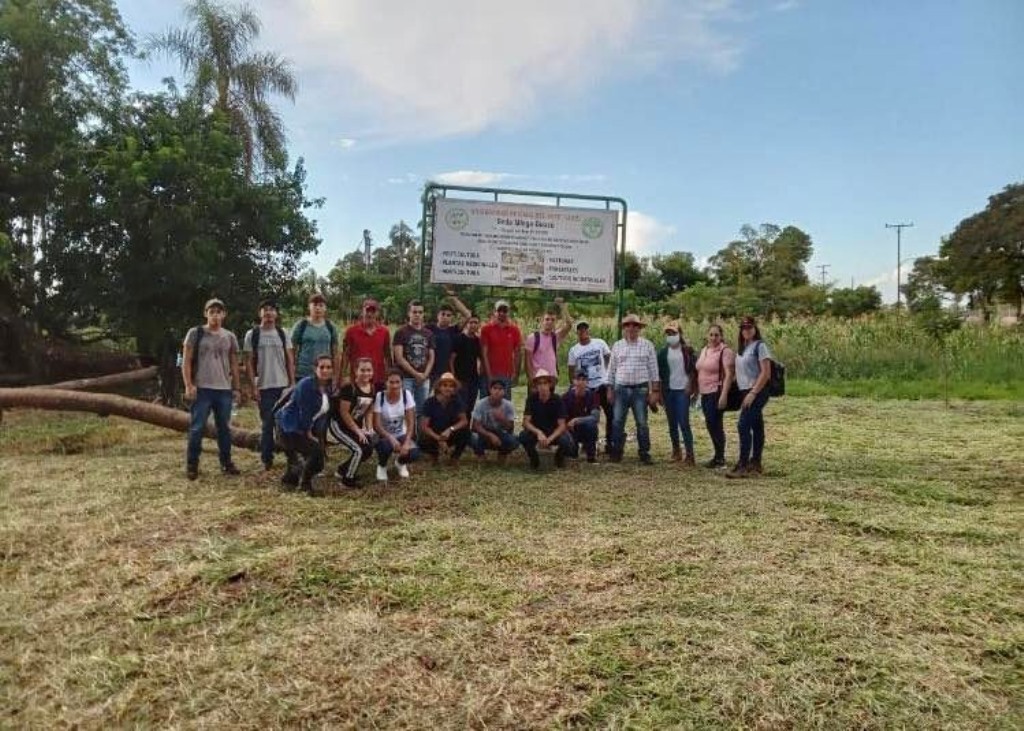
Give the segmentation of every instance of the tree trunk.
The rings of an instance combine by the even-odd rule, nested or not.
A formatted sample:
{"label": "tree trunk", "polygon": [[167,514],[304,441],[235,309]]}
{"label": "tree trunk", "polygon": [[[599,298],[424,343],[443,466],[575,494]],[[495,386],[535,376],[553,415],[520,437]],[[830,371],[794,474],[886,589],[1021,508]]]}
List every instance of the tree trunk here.
{"label": "tree trunk", "polygon": [[151,380],[157,376],[158,370],[157,365],[144,368],[93,378],[72,380],[39,387],[44,388],[71,391],[82,391],[115,387]]}
{"label": "tree trunk", "polygon": [[[30,387],[17,389],[0,388],[0,410],[7,408],[26,408],[63,411],[92,412],[103,416],[115,415],[186,433],[189,427],[190,415],[186,412],[121,396],[61,390],[53,388]],[[232,445],[257,452],[260,436],[258,432],[237,428],[231,428]],[[215,438],[216,434],[212,425],[207,423],[205,433],[207,438]]]}

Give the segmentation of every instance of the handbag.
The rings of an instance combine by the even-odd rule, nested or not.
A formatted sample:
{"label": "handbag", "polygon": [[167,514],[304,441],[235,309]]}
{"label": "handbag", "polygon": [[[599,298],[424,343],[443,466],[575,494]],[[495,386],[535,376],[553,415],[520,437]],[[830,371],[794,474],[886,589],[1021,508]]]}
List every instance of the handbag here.
{"label": "handbag", "polygon": [[[726,412],[740,410],[743,398],[735,378],[734,378],[731,384],[727,395],[725,408],[719,409]],[[719,358],[719,374],[724,384],[724,354],[725,346],[723,345]],[[717,392],[717,396],[720,400],[722,388],[721,382]]]}

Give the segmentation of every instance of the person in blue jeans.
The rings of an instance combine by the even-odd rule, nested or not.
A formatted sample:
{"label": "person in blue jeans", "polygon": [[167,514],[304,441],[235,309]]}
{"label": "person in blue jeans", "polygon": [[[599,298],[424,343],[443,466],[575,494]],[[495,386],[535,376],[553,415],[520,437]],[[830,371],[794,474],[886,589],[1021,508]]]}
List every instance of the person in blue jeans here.
{"label": "person in blue jeans", "polygon": [[567,431],[565,406],[560,396],[554,393],[555,377],[542,368],[536,370],[532,382],[533,390],[527,397],[524,413],[523,428],[519,436],[519,440],[527,454],[531,468],[538,469],[540,465],[538,448],[555,448],[554,460],[556,467],[563,467],[567,456],[576,456],[577,448],[571,436]]}
{"label": "person in blue jeans", "polygon": [[185,387],[185,399],[191,402],[186,461],[186,476],[190,481],[198,478],[203,436],[207,420],[212,410],[214,418],[221,469],[223,474],[236,475],[241,473],[231,460],[231,446],[230,422],[233,405],[240,399],[240,373],[237,356],[238,344],[235,335],[221,326],[227,311],[221,299],[212,298],[204,305],[205,325],[194,327],[187,332],[183,346],[182,374]]}
{"label": "person in blue jeans", "polygon": [[733,469],[726,473],[726,478],[744,478],[762,474],[762,455],[765,442],[765,429],[763,411],[769,399],[766,388],[771,376],[771,352],[764,342],[754,319],[748,316],[742,320],[735,364],[735,373],[742,400],[738,421],[740,450],[739,459]]}
{"label": "person in blue jeans", "polygon": [[424,404],[430,395],[430,377],[435,361],[435,335],[424,323],[424,308],[422,303],[417,300],[411,300],[408,306],[407,313],[408,321],[406,325],[396,331],[392,345],[394,364],[399,368],[403,378],[403,388],[413,394],[417,419],[421,416]]}
{"label": "person in blue jeans", "polygon": [[625,439],[625,420],[627,412],[632,411],[635,420],[640,463],[648,465],[653,463],[650,453],[651,444],[648,423],[648,407],[655,408],[660,399],[661,384],[655,348],[649,340],[640,336],[640,330],[646,325],[634,314],[628,314],[621,322],[625,336],[613,345],[608,369],[609,383],[609,396],[613,398],[613,447],[609,455],[612,462],[620,462],[623,455]]}
{"label": "person in blue jeans", "polygon": [[380,438],[376,445],[378,464],[376,475],[378,481],[386,482],[388,478],[388,459],[394,454],[399,478],[407,479],[411,477],[408,465],[419,458],[420,451],[414,439],[415,432],[416,412],[414,396],[403,386],[403,373],[399,368],[393,368],[388,373],[385,383],[385,390],[379,392],[375,398],[373,409],[374,417],[374,427]]}
{"label": "person in blue jeans", "polygon": [[292,350],[288,346],[287,333],[279,326],[277,303],[272,299],[264,299],[260,304],[260,322],[245,334],[242,348],[253,394],[257,396],[261,422],[260,455],[265,470],[270,470],[273,464],[275,444],[275,423],[273,408],[286,388],[294,384],[294,358]]}
{"label": "person in blue jeans", "polygon": [[596,444],[598,436],[598,422],[600,414],[600,400],[594,391],[588,389],[588,373],[584,370],[577,370],[574,374],[572,387],[562,397],[567,416],[567,428],[577,444],[583,446],[587,462],[592,464],[596,462]]}
{"label": "person in blue jeans", "polygon": [[478,458],[484,458],[487,449],[497,450],[499,463],[504,463],[508,454],[519,448],[519,441],[514,433],[515,411],[512,402],[505,398],[505,385],[501,379],[492,379],[487,396],[477,400],[472,410],[471,423],[471,445]]}
{"label": "person in blue jeans", "polygon": [[[663,387],[663,396],[672,447],[672,461],[682,461],[685,466],[691,467],[695,466],[693,433],[690,424],[690,407],[696,388],[695,354],[692,348],[683,341],[680,323],[671,321],[664,328],[665,344],[657,353],[659,374]],[[679,441],[682,435],[682,445],[685,449],[685,458]]]}

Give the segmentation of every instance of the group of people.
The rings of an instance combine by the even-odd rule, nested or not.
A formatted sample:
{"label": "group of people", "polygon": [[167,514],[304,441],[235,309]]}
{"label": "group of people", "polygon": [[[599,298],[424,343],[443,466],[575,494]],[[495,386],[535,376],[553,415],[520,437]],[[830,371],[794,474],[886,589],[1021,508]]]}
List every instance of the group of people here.
{"label": "group of people", "polygon": [[[376,479],[387,481],[390,463],[401,479],[410,477],[409,464],[426,454],[433,462],[457,465],[468,448],[481,460],[492,450],[500,463],[521,446],[534,469],[541,465],[541,450],[551,450],[556,467],[582,455],[589,464],[597,461],[602,416],[604,423],[604,452],[611,463],[623,460],[627,416],[632,413],[640,463],[652,464],[649,412],[665,407],[674,462],[696,466],[690,409],[699,400],[714,453],[704,467],[725,467],[726,438],[722,416],[726,410],[738,409],[739,455],[727,478],[742,478],[761,473],[771,354],[753,318],[742,318],[737,350],[726,345],[720,325],[711,325],[699,354],[685,340],[678,321],[664,325],[664,344],[659,350],[642,333],[647,324],[634,313],[622,318],[623,338],[611,345],[592,335],[587,321],[575,322],[576,341],[567,354],[568,391],[559,395],[559,349],[575,325],[562,299],[556,299],[536,330],[525,336],[510,316],[510,303],[499,299],[485,324],[450,289],[432,324],[426,324],[422,302],[409,302],[405,323],[393,333],[381,320],[379,303],[366,298],[358,321],[341,331],[328,319],[326,298],[316,292],[308,300],[308,314],[287,331],[279,325],[276,301],[261,301],[258,323],[244,335],[241,349],[234,334],[224,328],[225,304],[215,297],[204,305],[205,323],[188,331],[183,344],[182,374],[192,411],[186,460],[186,477],[197,479],[204,428],[212,411],[222,473],[239,474],[231,458],[230,420],[233,404],[241,398],[243,368],[259,407],[261,421],[260,454],[265,470],[272,470],[276,444],[283,446],[288,462],[281,484],[312,493],[313,478],[325,470],[327,445],[339,446],[344,455],[334,474],[345,487],[359,487],[358,468],[376,453]],[[519,434],[512,396],[525,370],[528,388]]]}

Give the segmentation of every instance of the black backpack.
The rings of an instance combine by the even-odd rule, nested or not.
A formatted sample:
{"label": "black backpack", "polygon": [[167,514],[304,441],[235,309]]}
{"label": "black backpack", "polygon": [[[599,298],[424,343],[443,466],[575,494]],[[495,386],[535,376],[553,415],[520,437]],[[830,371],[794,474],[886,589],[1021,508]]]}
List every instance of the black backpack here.
{"label": "black backpack", "polygon": [[[301,348],[304,334],[309,324],[308,318],[303,318],[297,326],[294,339],[297,343],[296,352],[296,356]],[[325,324],[330,334],[330,349],[332,358],[335,355],[338,342],[337,331],[331,320],[325,320]]]}
{"label": "black backpack", "polygon": [[[253,369],[258,372],[258,360],[260,336],[261,327],[258,324],[250,330],[250,342],[253,354]],[[274,326],[280,338],[283,348],[287,350],[287,336],[284,330],[278,326]],[[303,322],[307,322],[304,318]]]}
{"label": "black backpack", "polygon": [[[541,341],[540,336],[541,335],[539,331],[535,331],[531,334],[534,338],[532,353],[535,354],[539,348],[539,345]],[[550,334],[553,351],[557,354],[558,350],[557,333],[553,331]]]}
{"label": "black backpack", "polygon": [[[769,357],[770,367],[770,377],[766,387],[769,395],[773,397],[785,396],[785,366],[781,362]],[[763,345],[762,341],[758,341],[758,346]]]}
{"label": "black backpack", "polygon": [[191,371],[193,382],[196,377],[199,361],[199,346],[201,340],[205,334],[205,329],[203,325],[199,325],[195,327],[196,332],[196,336],[191,357]]}

